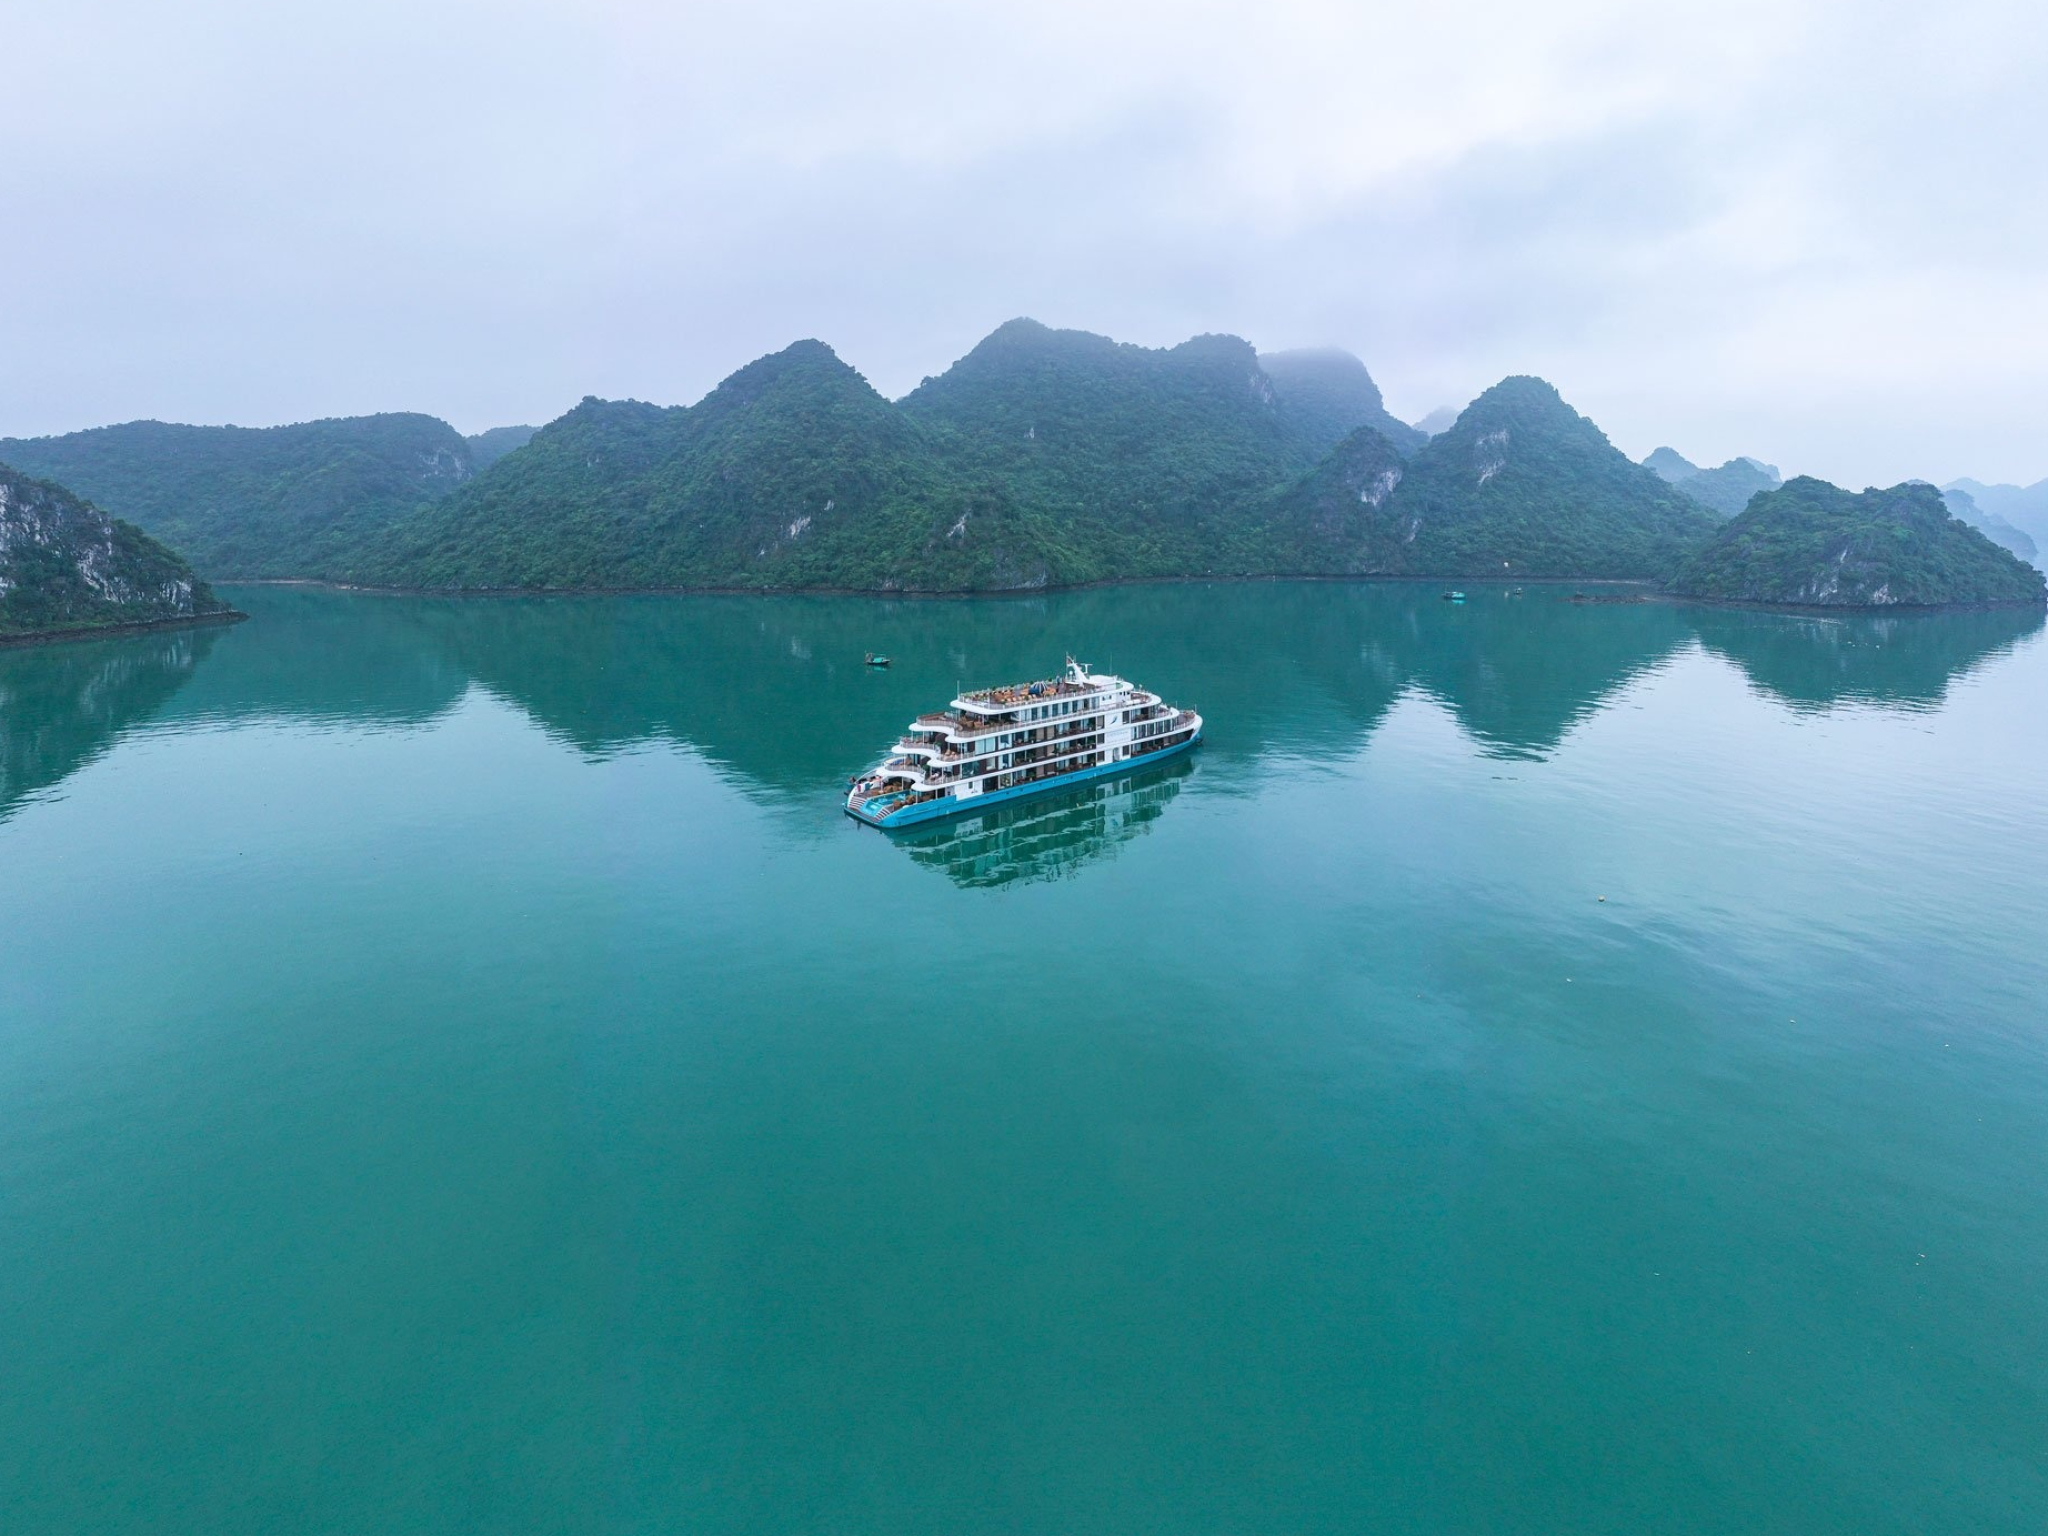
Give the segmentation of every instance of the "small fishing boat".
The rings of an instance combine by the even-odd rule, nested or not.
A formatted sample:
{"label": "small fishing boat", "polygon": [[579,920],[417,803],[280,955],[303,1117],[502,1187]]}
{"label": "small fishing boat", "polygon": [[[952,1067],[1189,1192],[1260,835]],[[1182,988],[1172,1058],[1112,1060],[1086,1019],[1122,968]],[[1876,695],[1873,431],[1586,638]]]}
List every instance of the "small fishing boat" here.
{"label": "small fishing boat", "polygon": [[890,658],[886,655],[874,653],[866,653],[864,660],[866,666],[878,668],[886,668],[891,665]]}
{"label": "small fishing boat", "polygon": [[1466,601],[1466,595],[1463,591],[1455,590],[1447,590],[1442,595],[1443,600],[1455,603],[1462,603]]}

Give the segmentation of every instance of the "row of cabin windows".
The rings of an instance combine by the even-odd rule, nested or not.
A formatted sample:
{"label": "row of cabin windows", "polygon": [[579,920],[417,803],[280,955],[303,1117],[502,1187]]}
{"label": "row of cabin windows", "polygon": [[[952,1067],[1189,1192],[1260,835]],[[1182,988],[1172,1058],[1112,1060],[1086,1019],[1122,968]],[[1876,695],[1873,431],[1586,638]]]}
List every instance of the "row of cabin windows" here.
{"label": "row of cabin windows", "polygon": [[[1010,771],[1001,772],[982,781],[979,787],[985,792],[1008,788],[1045,776],[1043,771],[1047,764],[1042,762],[1034,762]],[[1110,760],[1107,753],[1088,754],[1060,768],[1061,774]],[[1004,757],[1002,764],[1007,768],[1009,759]]]}
{"label": "row of cabin windows", "polygon": [[1023,708],[1014,717],[1019,722],[1025,722],[1064,717],[1081,711],[1092,701],[1080,699],[1067,699]]}

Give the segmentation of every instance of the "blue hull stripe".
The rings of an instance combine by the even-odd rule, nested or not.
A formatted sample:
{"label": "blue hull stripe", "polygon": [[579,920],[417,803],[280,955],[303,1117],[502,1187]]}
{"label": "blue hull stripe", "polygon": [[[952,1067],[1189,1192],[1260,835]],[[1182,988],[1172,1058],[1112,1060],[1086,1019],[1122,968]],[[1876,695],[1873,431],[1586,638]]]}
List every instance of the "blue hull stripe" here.
{"label": "blue hull stripe", "polygon": [[878,818],[846,805],[847,814],[867,824],[890,830],[981,810],[986,807],[1037,794],[1052,792],[1104,776],[1137,771],[1192,748],[1202,739],[1199,730],[1188,741],[1133,758],[1089,767],[1048,779],[988,792],[965,800],[948,797],[900,809]]}

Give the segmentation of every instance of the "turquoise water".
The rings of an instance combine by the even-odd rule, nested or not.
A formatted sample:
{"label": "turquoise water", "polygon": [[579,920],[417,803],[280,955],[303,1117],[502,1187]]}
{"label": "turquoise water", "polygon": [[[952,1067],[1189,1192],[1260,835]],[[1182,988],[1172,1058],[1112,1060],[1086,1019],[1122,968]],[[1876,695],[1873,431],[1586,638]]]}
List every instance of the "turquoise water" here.
{"label": "turquoise water", "polygon": [[[1002,602],[639,598],[448,602],[250,588],[238,628],[0,653],[0,1528],[10,1532],[2036,1532],[2048,1526],[2048,648],[2035,618],[1983,614],[1850,621],[1563,601],[1564,593],[1309,584],[1148,587]],[[837,797],[911,715],[968,685],[1043,673],[1070,649],[1205,713],[1209,739],[1188,761],[893,839],[844,818]]]}

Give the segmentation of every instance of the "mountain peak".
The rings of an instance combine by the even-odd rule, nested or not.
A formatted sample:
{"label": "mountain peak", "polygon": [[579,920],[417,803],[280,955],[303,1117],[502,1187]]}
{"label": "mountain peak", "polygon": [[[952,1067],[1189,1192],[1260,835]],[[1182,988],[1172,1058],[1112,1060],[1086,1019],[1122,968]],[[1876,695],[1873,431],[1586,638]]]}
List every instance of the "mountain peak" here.
{"label": "mountain peak", "polygon": [[1257,362],[1272,381],[1280,410],[1319,452],[1335,446],[1360,426],[1372,426],[1404,454],[1416,450],[1427,436],[1388,414],[1380,389],[1362,360],[1338,347],[1312,347],[1257,354]]}
{"label": "mountain peak", "polygon": [[816,390],[828,396],[856,397],[883,405],[887,403],[855,368],[843,361],[829,345],[809,337],[746,364],[723,380],[692,411],[749,405],[773,392]]}
{"label": "mountain peak", "polygon": [[1532,413],[1576,420],[1585,420],[1566,403],[1554,385],[1535,375],[1510,375],[1481,393],[1467,409],[1467,415],[1475,408],[1505,409],[1520,413]]}
{"label": "mountain peak", "polygon": [[1658,447],[1641,461],[1644,466],[1651,469],[1668,482],[1676,483],[1699,473],[1701,466],[1694,463],[1667,445]]}

